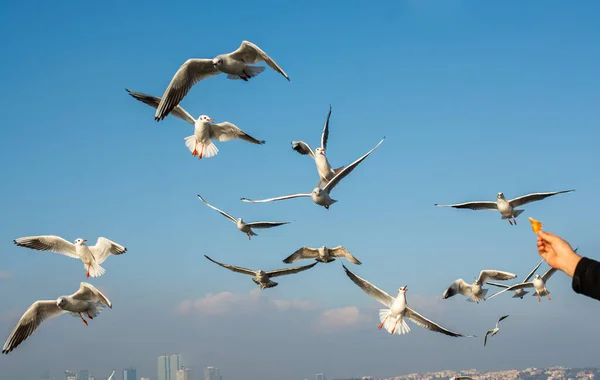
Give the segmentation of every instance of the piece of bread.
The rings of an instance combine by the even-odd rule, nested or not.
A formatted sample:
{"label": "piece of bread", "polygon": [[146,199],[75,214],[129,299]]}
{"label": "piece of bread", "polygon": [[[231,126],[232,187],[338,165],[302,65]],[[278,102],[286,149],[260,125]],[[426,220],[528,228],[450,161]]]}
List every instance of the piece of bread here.
{"label": "piece of bread", "polygon": [[535,234],[538,234],[542,228],[542,223],[530,217],[529,216],[529,220],[532,226],[532,228]]}

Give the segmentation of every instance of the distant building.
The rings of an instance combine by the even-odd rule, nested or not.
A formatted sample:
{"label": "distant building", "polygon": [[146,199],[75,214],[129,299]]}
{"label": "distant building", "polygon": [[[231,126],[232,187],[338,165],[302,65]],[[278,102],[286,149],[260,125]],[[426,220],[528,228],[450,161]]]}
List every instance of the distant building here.
{"label": "distant building", "polygon": [[89,380],[89,374],[88,370],[83,369],[85,370],[80,370],[78,376],[77,375],[77,380]]}
{"label": "distant building", "polygon": [[176,379],[174,380],[194,380],[193,377],[193,372],[191,368],[182,368],[176,372]]}
{"label": "distant building", "polygon": [[205,380],[222,380],[222,378],[219,372],[219,368],[209,366],[205,369],[204,374]]}
{"label": "distant building", "polygon": [[150,380],[150,378],[145,377],[141,377],[140,380]]}
{"label": "distant building", "polygon": [[179,354],[175,354],[171,355],[165,356],[160,356],[157,363],[158,369],[158,380],[176,380],[176,372],[182,367],[181,362],[181,358]]}
{"label": "distant building", "polygon": [[322,373],[318,373],[320,374],[316,374],[316,380],[326,380],[325,375]]}
{"label": "distant building", "polygon": [[137,378],[136,369],[134,368],[123,369],[123,380],[137,380]]}
{"label": "distant building", "polygon": [[65,370],[65,375],[64,379],[67,380],[77,380],[77,377],[75,373],[67,370]]}

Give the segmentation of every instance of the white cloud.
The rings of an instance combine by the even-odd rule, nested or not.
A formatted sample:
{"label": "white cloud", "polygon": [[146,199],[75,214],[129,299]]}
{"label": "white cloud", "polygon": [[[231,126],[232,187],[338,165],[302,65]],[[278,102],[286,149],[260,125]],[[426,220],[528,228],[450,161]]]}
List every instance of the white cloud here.
{"label": "white cloud", "polygon": [[363,324],[367,319],[356,306],[351,306],[333,309],[330,309],[323,311],[318,323],[319,330],[333,331],[350,328],[357,327]]}
{"label": "white cloud", "polygon": [[294,310],[311,310],[317,307],[316,305],[310,301],[306,300],[272,300],[273,304],[279,311]]}
{"label": "white cloud", "polygon": [[12,273],[5,271],[0,271],[0,280],[12,279]]}

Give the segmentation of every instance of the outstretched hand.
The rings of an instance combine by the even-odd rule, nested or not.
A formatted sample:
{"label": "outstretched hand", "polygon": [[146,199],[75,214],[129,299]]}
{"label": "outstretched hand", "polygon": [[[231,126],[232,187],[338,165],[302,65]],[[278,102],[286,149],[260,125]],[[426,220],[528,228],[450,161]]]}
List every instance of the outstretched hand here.
{"label": "outstretched hand", "polygon": [[561,270],[571,277],[573,277],[576,267],[581,257],[574,252],[569,243],[556,235],[543,231],[538,232],[537,244],[538,252],[543,259],[552,267]]}

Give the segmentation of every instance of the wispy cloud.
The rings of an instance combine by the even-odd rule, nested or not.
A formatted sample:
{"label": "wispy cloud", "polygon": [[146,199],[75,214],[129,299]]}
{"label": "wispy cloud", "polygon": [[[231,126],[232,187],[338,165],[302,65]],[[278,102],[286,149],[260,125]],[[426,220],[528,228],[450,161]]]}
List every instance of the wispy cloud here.
{"label": "wispy cloud", "polygon": [[351,328],[362,326],[366,322],[367,318],[356,306],[349,306],[340,308],[324,310],[321,315],[317,327],[318,329],[324,331],[332,331],[330,332]]}
{"label": "wispy cloud", "polygon": [[5,271],[0,271],[0,280],[4,280],[11,279],[13,277],[11,272]]}

